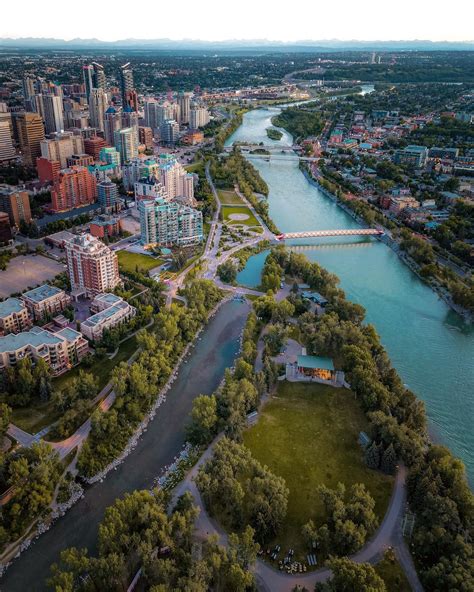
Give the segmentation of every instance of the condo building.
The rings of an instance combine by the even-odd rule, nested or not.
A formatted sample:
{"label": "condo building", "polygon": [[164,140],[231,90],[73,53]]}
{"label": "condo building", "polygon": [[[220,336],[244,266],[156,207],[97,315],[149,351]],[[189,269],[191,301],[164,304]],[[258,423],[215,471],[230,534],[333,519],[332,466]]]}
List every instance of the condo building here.
{"label": "condo building", "polygon": [[9,298],[0,303],[0,334],[5,335],[11,333],[19,333],[29,329],[32,324],[25,303],[21,300],[17,298]]}
{"label": "condo building", "polygon": [[82,334],[91,341],[98,341],[102,339],[105,330],[109,330],[128,321],[136,315],[136,308],[132,306],[121,298],[112,293],[103,293],[97,295],[91,303],[91,311],[96,313],[81,323],[80,329]]}
{"label": "condo building", "polygon": [[203,224],[201,212],[188,206],[175,202],[169,202],[161,198],[153,200],[141,200],[138,205],[140,217],[141,243],[146,246],[150,245],[173,246],[186,246],[198,244],[203,241]]}
{"label": "condo building", "polygon": [[56,212],[65,211],[90,204],[96,201],[96,197],[97,193],[95,176],[85,167],[79,166],[75,166],[61,170],[59,176],[54,184],[51,192],[52,210]]}
{"label": "condo building", "polygon": [[32,221],[29,196],[27,191],[14,188],[8,185],[0,185],[0,211],[6,212],[9,217],[10,225],[13,226],[19,227],[22,221],[28,224]]}
{"label": "condo building", "polygon": [[119,130],[114,133],[115,141],[115,147],[120,154],[122,164],[123,164],[138,156],[138,138],[137,129],[130,127]]}
{"label": "condo building", "polygon": [[120,283],[117,255],[98,239],[89,234],[83,234],[65,242],[68,272],[72,291],[75,295],[82,294],[95,296],[99,293],[115,289]]}
{"label": "condo building", "polygon": [[34,165],[37,158],[41,156],[41,142],[45,137],[45,132],[43,122],[41,116],[36,113],[31,113],[27,112],[18,114],[15,118],[16,122],[20,149],[24,163],[30,165]]}
{"label": "condo building", "polygon": [[62,132],[64,133],[59,133],[47,139],[43,139],[40,143],[41,151],[41,156],[46,159],[52,161],[59,161],[61,168],[65,168],[67,165],[67,158],[72,156],[74,154],[84,154],[84,140],[81,135],[70,132]]}
{"label": "condo building", "polygon": [[13,143],[11,132],[11,117],[10,120],[4,119],[0,120],[0,162],[8,161],[16,158],[16,152]]}
{"label": "condo building", "polygon": [[70,304],[71,300],[64,290],[45,284],[27,292],[23,293],[21,297],[30,315],[35,321],[42,320],[48,317],[53,317],[59,314],[67,308]]}

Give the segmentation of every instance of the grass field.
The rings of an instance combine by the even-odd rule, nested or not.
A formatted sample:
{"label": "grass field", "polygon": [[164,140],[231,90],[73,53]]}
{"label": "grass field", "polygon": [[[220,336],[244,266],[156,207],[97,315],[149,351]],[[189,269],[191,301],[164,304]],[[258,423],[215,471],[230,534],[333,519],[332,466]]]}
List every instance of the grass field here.
{"label": "grass field", "polygon": [[243,203],[241,199],[235,192],[233,189],[225,190],[220,189],[217,191],[219,200],[223,204],[242,205]]}
{"label": "grass field", "polygon": [[[232,225],[240,224],[245,225],[251,227],[256,226],[260,226],[258,221],[247,206],[224,206],[221,211],[222,211],[223,220]],[[249,216],[244,220],[233,220],[230,216],[234,214],[241,214]]]}
{"label": "grass field", "polygon": [[195,173],[204,172],[204,164],[202,161],[198,161],[198,162],[187,165],[184,167],[187,172],[191,173]]}
{"label": "grass field", "polygon": [[121,250],[117,252],[119,266],[119,270],[127,272],[135,272],[137,269],[141,272],[145,274],[150,270],[162,264],[164,260],[139,253],[128,252],[130,251]]}
{"label": "grass field", "polygon": [[283,477],[290,491],[287,516],[284,524],[274,543],[282,544],[282,549],[293,548],[301,559],[306,555],[300,529],[310,518],[320,525],[324,520],[323,506],[316,489],[321,483],[333,488],[340,482],[348,486],[359,482],[364,483],[376,502],[376,514],[380,520],[386,512],[392,488],[393,478],[367,468],[363,461],[363,455],[358,443],[358,432],[368,429],[367,421],[352,393],[345,389],[339,389],[317,384],[299,384],[284,382],[278,386],[277,395],[268,402],[262,411],[258,423],[244,432],[244,443],[258,460],[269,467],[274,473]]}
{"label": "grass field", "polygon": [[392,553],[388,552],[384,556],[383,560],[374,566],[377,573],[384,581],[388,592],[411,592],[411,588],[402,568],[394,555],[392,550]]}

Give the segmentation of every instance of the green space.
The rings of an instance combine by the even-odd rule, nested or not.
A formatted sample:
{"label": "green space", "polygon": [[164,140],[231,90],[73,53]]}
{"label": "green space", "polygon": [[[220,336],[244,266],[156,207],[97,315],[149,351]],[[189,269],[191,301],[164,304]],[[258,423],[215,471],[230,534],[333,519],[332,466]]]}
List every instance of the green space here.
{"label": "green space", "polygon": [[[259,226],[259,222],[247,206],[224,206],[221,211],[222,215],[224,221],[231,225],[242,224],[250,227],[255,226]],[[230,217],[235,214],[242,214],[248,216],[245,220],[235,220]]]}
{"label": "green space", "polygon": [[137,349],[137,343],[136,336],[133,336],[121,343],[115,356],[111,359],[107,356],[99,359],[95,359],[90,367],[86,367],[82,365],[77,366],[66,373],[53,380],[53,387],[63,390],[68,387],[71,382],[79,373],[81,369],[94,375],[98,381],[99,391],[108,383],[113,368],[123,361],[127,361]]}
{"label": "green space", "polygon": [[129,272],[134,272],[138,271],[146,275],[150,270],[162,264],[164,260],[143,254],[121,250],[117,252],[120,271]]}
{"label": "green space", "polygon": [[318,486],[323,484],[332,489],[341,481],[347,488],[356,483],[363,483],[375,501],[375,512],[379,522],[385,514],[392,489],[393,478],[369,469],[364,463],[362,450],[358,443],[359,431],[368,429],[368,423],[359,404],[350,391],[317,384],[301,384],[284,382],[278,385],[277,395],[268,402],[260,413],[259,422],[244,433],[244,444],[250,449],[253,456],[275,474],[284,478],[289,489],[288,511],[282,527],[274,542],[280,544],[283,549],[294,548],[296,557],[304,558],[306,551],[301,533],[302,526],[311,518],[317,527],[325,523],[323,505],[317,490]]}
{"label": "green space", "polygon": [[201,161],[199,161],[194,163],[187,165],[184,167],[187,172],[192,173],[197,173],[199,174],[200,172],[204,173],[204,163]]}
{"label": "green space", "polygon": [[411,588],[406,576],[393,551],[387,551],[384,557],[374,568],[377,573],[384,581],[388,592],[410,592]]}
{"label": "green space", "polygon": [[56,411],[51,400],[44,402],[36,402],[26,407],[17,407],[12,409],[11,422],[23,430],[33,434],[39,431],[57,420],[61,414]]}
{"label": "green space", "polygon": [[237,195],[233,189],[220,189],[217,191],[219,200],[223,204],[233,204],[238,205],[242,204],[241,198]]}
{"label": "green space", "polygon": [[268,138],[277,141],[281,139],[283,135],[284,134],[275,128],[267,128],[266,131]]}

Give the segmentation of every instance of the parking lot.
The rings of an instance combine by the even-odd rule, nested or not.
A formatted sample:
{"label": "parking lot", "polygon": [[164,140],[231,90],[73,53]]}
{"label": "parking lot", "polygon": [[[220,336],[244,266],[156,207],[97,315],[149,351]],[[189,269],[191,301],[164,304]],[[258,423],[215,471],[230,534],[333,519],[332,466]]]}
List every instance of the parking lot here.
{"label": "parking lot", "polygon": [[29,288],[32,288],[53,278],[57,275],[65,270],[65,266],[60,263],[46,257],[39,255],[28,255],[11,258],[6,271],[0,271],[0,297],[5,298],[14,293],[22,292]]}

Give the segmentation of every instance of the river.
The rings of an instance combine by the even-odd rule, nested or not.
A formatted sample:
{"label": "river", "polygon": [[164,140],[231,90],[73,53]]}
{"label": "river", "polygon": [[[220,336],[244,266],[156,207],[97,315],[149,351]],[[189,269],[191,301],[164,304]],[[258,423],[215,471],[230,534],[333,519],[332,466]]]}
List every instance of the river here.
{"label": "river", "polygon": [[[305,243],[304,252],[310,260],[316,261],[340,277],[341,285],[350,299],[363,305],[367,311],[367,320],[374,324],[395,366],[406,385],[425,402],[432,438],[449,446],[465,463],[470,483],[474,483],[474,328],[468,325],[410,271],[390,248],[375,239],[362,240],[332,238],[327,239],[296,241]],[[307,179],[299,169],[297,159],[268,161],[253,158],[252,162],[269,186],[269,214],[282,232],[310,230],[355,228],[355,221]],[[227,146],[236,141],[249,141],[256,143],[291,145],[292,137],[286,132],[280,142],[270,142],[265,131],[280,108],[251,110],[244,115],[242,124],[227,141]],[[262,253],[249,259],[246,267],[238,276],[239,283],[253,287],[259,284],[261,270],[266,254]]]}
{"label": "river", "polygon": [[238,352],[241,332],[249,311],[248,304],[234,301],[224,304],[210,321],[181,367],[177,379],[167,394],[166,402],[162,404],[136,448],[115,471],[111,472],[103,482],[95,484],[87,490],[85,496],[11,565],[0,582],[1,592],[33,592],[45,590],[50,565],[58,560],[61,550],[70,546],[86,547],[93,553],[96,547],[98,524],[102,519],[106,508],[114,503],[115,499],[131,491],[150,487],[163,468],[171,463],[183,446],[185,439],[184,429],[194,398],[200,394],[213,392],[220,382],[226,368],[232,366]]}

